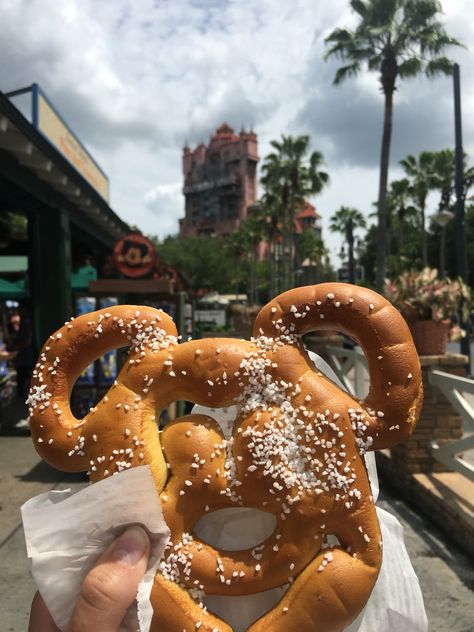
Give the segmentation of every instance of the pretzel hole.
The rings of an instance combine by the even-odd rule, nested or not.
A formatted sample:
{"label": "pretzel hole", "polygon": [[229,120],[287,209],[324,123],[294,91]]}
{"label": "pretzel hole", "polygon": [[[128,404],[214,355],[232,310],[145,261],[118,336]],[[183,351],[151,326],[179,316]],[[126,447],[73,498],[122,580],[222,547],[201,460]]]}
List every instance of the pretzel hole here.
{"label": "pretzel hole", "polygon": [[[358,399],[364,399],[368,395],[370,387],[370,377],[367,364],[368,360],[367,355],[355,340],[344,334],[344,339],[340,356],[330,357],[327,365],[329,372],[325,369],[321,369],[324,374],[339,386],[341,386],[351,394],[356,395]],[[310,357],[318,368],[315,360],[316,356],[307,345],[306,349],[309,353]],[[344,357],[344,350],[348,350],[348,356]],[[357,392],[354,392],[354,385],[356,385]],[[355,356],[351,356],[355,351]]]}
{"label": "pretzel hole", "polygon": [[332,534],[327,534],[325,537],[326,544],[332,547],[341,546],[341,544],[339,540],[336,535]]}
{"label": "pretzel hole", "polygon": [[193,533],[202,541],[216,548],[221,548],[228,551],[235,551],[248,549],[260,544],[270,537],[276,528],[276,515],[262,510],[251,508],[223,508],[208,513],[202,516],[194,526]]}
{"label": "pretzel hole", "polygon": [[127,347],[123,347],[108,351],[88,365],[80,375],[73,386],[70,399],[71,403],[71,410],[76,418],[81,419],[89,413],[90,409],[96,406],[112,386],[124,363],[127,359]]}

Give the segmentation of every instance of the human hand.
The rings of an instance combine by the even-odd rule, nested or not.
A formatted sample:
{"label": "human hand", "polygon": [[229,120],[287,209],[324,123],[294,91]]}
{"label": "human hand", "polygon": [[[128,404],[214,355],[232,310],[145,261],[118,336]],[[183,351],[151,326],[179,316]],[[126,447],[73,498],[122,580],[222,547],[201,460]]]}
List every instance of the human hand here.
{"label": "human hand", "polygon": [[[64,632],[117,632],[128,608],[136,598],[138,586],[146,570],[150,553],[150,543],[146,532],[138,527],[130,527],[112,543],[85,578],[69,624]],[[40,594],[36,593],[32,603],[28,632],[60,632],[53,620]]]}
{"label": "human hand", "polygon": [[16,357],[17,353],[17,351],[8,351],[3,349],[2,351],[0,348],[0,361],[8,361]]}

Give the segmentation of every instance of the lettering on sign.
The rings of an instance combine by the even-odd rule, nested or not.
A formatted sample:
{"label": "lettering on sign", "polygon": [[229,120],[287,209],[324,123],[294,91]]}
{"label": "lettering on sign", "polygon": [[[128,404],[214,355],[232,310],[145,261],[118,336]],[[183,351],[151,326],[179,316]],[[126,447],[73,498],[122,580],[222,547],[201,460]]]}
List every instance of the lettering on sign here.
{"label": "lettering on sign", "polygon": [[109,200],[109,180],[88,152],[62,119],[37,85],[33,93],[34,103],[33,109],[34,113],[33,120],[36,127],[64,156],[101,196],[107,201]]}

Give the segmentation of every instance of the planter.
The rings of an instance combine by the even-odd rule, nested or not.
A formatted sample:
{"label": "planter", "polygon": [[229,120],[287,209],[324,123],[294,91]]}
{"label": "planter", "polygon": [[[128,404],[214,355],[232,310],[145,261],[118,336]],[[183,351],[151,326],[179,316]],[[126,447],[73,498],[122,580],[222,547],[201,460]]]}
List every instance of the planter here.
{"label": "planter", "polygon": [[417,320],[408,323],[414,342],[416,348],[419,355],[441,355],[445,354],[448,340],[450,325],[447,323],[436,322],[431,320]]}

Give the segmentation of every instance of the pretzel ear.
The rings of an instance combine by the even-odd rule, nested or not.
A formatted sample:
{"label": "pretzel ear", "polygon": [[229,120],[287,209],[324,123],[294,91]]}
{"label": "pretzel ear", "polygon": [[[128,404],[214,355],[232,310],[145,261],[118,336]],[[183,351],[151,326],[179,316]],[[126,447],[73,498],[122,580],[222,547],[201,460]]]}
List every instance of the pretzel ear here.
{"label": "pretzel ear", "polygon": [[[127,346],[134,350],[146,348],[160,349],[177,343],[177,330],[171,318],[161,311],[148,307],[120,305],[83,315],[68,322],[47,340],[41,352],[39,360],[35,368],[27,403],[29,407],[31,433],[39,454],[54,467],[67,471],[83,471],[89,469],[89,457],[81,447],[82,429],[96,410],[92,410],[81,421],[73,415],[70,406],[70,394],[79,375],[89,364],[109,350]],[[73,451],[74,459],[67,456]]]}
{"label": "pretzel ear", "polygon": [[369,395],[360,403],[370,415],[368,432],[373,440],[372,449],[379,449],[391,446],[407,438],[413,430],[420,412],[423,396],[420,364],[408,326],[402,316],[385,298],[366,288],[339,283],[326,283],[318,285],[303,287],[287,291],[268,303],[257,315],[254,328],[254,335],[279,336],[285,335],[297,339],[304,334],[319,330],[336,330],[354,339],[362,348],[368,360],[370,383]]}

